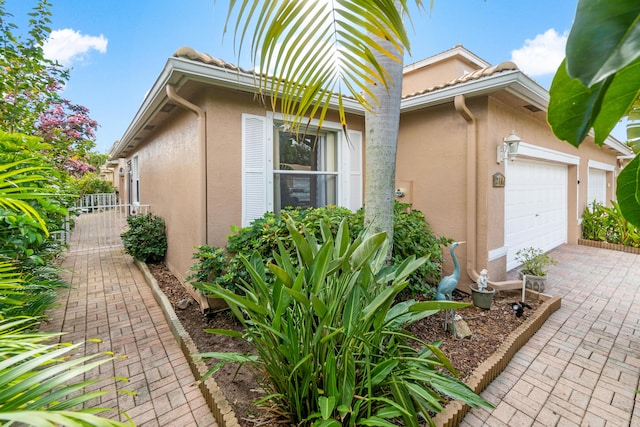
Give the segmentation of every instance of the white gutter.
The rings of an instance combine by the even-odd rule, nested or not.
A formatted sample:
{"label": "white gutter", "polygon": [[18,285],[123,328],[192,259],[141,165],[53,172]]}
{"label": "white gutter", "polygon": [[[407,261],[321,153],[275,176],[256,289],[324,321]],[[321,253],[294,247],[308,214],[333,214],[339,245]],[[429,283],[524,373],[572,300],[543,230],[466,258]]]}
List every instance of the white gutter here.
{"label": "white gutter", "polygon": [[[478,170],[477,164],[478,160],[477,151],[478,140],[477,131],[477,120],[466,104],[465,95],[457,95],[454,99],[454,105],[456,110],[467,123],[467,210],[466,214],[467,228],[467,272],[468,276],[473,282],[477,282],[480,275],[477,271],[477,220]],[[488,285],[498,290],[514,289],[518,289],[522,287],[522,281],[518,280],[510,280],[501,282],[487,281]]]}
{"label": "white gutter", "polygon": [[[162,71],[147,94],[136,114],[120,141],[110,149],[110,158],[118,158],[128,147],[133,148],[135,145],[134,138],[141,131],[163,106],[166,101],[165,87],[170,84],[180,88],[187,80],[250,93],[256,93],[257,81],[254,75],[213,65],[178,57],[169,57]],[[345,112],[364,116],[364,108],[353,98],[343,98],[343,104]],[[337,109],[339,104],[336,96],[330,103],[331,108]]]}

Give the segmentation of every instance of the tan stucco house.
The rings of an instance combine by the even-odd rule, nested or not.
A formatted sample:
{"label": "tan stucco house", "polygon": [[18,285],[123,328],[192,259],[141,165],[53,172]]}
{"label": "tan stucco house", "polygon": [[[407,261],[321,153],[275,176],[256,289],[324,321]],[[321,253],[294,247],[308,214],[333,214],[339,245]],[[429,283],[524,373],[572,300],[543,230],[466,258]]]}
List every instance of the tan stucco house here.
{"label": "tan stucco house", "polygon": [[[470,283],[481,269],[487,268],[492,282],[504,281],[507,271],[516,267],[515,252],[522,247],[533,246],[549,250],[564,243],[576,243],[580,235],[580,217],[586,205],[594,200],[605,203],[615,197],[615,180],[622,158],[632,152],[615,138],[609,138],[601,149],[588,140],[578,149],[555,138],[545,119],[549,93],[508,61],[494,67],[460,45],[455,48],[405,67],[397,162],[397,196],[423,212],[436,233],[467,242],[455,252],[469,274],[460,283]],[[254,74],[188,48],[181,48],[169,59],[121,140],[112,147],[109,157],[126,176],[119,181],[124,202],[151,204],[151,210],[166,220],[169,246],[166,263],[182,281],[187,275],[195,245],[224,245],[231,226],[244,226],[267,211],[273,211],[290,204],[305,206],[336,204],[356,210],[362,206],[365,159],[364,109],[348,99],[349,145],[335,116],[329,118],[312,137],[298,138],[287,130],[280,115],[271,111],[256,95]],[[508,151],[516,147],[507,143],[518,136],[517,154]]]}

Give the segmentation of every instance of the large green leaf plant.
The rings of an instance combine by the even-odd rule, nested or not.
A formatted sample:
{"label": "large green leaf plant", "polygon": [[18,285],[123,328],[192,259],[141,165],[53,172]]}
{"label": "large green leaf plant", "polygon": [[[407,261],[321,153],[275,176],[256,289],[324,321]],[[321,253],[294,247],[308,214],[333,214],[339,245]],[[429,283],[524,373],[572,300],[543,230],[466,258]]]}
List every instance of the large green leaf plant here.
{"label": "large green leaf plant", "polygon": [[[640,105],[640,3],[636,0],[579,0],[575,18],[567,43],[566,58],[560,66],[552,82],[548,112],[548,120],[556,136],[578,147],[593,128],[595,144],[601,145],[622,117],[637,118]],[[618,177],[617,196],[623,216],[636,226],[640,226],[640,159],[636,156],[623,170]],[[639,131],[630,129],[630,140]]]}
{"label": "large green leaf plant", "polygon": [[[490,405],[457,379],[442,371],[456,372],[436,343],[422,342],[404,329],[408,325],[443,309],[463,307],[462,303],[436,301],[422,302],[411,300],[396,303],[395,298],[408,285],[407,277],[424,262],[424,258],[410,257],[398,265],[388,266],[385,262],[387,239],[384,233],[363,235],[352,239],[344,219],[334,236],[326,222],[322,224],[322,237],[318,239],[305,229],[299,233],[297,225],[290,221],[287,225],[296,250],[293,255],[280,244],[273,261],[266,266],[258,253],[243,261],[252,279],[244,284],[243,297],[216,285],[208,285],[208,292],[226,300],[234,314],[244,325],[246,334],[225,330],[208,331],[245,339],[255,348],[257,356],[232,353],[202,353],[196,356],[234,362],[248,362],[257,368],[268,395],[263,401],[283,423],[305,426],[394,426],[398,424],[417,427],[423,419],[432,424],[432,415],[442,410],[443,395],[461,400],[473,407]],[[267,278],[267,269],[278,278],[273,285]]]}

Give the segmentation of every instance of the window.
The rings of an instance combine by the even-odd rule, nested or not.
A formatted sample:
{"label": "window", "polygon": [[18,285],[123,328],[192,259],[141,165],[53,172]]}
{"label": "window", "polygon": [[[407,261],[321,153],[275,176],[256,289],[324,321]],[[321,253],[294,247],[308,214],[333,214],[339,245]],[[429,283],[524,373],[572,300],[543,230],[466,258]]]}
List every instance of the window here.
{"label": "window", "polygon": [[278,211],[288,206],[301,207],[321,207],[329,205],[345,206],[355,211],[362,206],[362,136],[360,131],[349,131],[349,143],[339,123],[324,123],[320,130],[314,121],[304,135],[297,135],[287,130],[277,115],[269,113],[265,116],[243,114],[242,147],[242,225],[247,226],[252,220],[262,216],[267,211]]}
{"label": "window", "polygon": [[286,207],[320,207],[337,204],[338,182],[338,160],[337,137],[335,132],[322,132],[310,129],[303,135],[283,130],[282,125],[276,122],[274,128],[274,184],[274,208],[276,212]]}

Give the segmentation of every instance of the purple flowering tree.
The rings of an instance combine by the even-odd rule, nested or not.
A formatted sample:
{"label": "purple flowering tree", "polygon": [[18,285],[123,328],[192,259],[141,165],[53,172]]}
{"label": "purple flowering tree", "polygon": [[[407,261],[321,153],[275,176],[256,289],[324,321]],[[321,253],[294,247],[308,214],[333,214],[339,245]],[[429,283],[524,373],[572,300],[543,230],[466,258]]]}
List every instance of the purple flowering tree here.
{"label": "purple flowering tree", "polygon": [[79,177],[88,172],[95,172],[96,168],[87,162],[90,151],[95,145],[95,132],[98,126],[97,122],[89,117],[89,110],[85,106],[73,104],[65,98],[54,103],[40,115],[36,124],[36,134],[51,144],[53,158],[57,165],[75,177]]}
{"label": "purple flowering tree", "polygon": [[23,34],[17,34],[18,27],[9,19],[13,16],[5,10],[4,0],[0,0],[0,130],[39,136],[52,147],[47,152],[58,167],[77,177],[96,169],[87,162],[87,156],[95,146],[95,132],[99,123],[90,118],[88,108],[63,99],[60,94],[69,77],[69,70],[65,69],[56,61],[45,58],[42,47],[50,33],[51,2],[44,0],[40,0],[31,12],[27,32]]}

